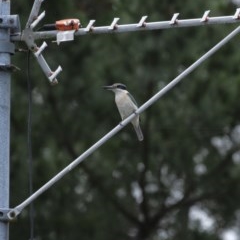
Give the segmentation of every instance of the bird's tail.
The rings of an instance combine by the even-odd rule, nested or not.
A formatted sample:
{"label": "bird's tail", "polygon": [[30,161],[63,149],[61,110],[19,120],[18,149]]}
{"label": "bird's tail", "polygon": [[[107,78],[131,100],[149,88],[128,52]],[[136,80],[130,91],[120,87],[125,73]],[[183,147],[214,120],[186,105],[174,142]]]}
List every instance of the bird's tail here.
{"label": "bird's tail", "polygon": [[133,125],[137,135],[139,141],[143,141],[144,138],[143,135],[140,125],[141,124],[135,124]]}

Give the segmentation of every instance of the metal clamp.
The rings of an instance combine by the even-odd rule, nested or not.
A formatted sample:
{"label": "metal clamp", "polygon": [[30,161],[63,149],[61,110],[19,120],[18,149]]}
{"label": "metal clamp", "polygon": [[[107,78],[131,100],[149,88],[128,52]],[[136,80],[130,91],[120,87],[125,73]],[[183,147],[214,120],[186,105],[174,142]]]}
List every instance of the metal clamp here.
{"label": "metal clamp", "polygon": [[56,41],[58,45],[62,42],[69,41],[73,41],[74,39],[74,34],[76,30],[72,30],[68,31],[60,31],[57,33],[57,37]]}
{"label": "metal clamp", "polygon": [[16,211],[12,209],[1,209],[0,207],[0,221],[5,222],[12,222],[17,220],[17,215],[20,214]]}
{"label": "metal clamp", "polygon": [[16,66],[12,64],[7,64],[9,65],[3,64],[0,63],[0,71],[7,72],[13,72],[17,70],[19,70],[21,69]]}
{"label": "metal clamp", "polygon": [[36,44],[35,41],[33,34],[33,32],[31,28],[27,28],[23,30],[21,39],[27,44],[28,48],[32,51],[37,51],[37,49],[38,49]]}
{"label": "metal clamp", "polygon": [[14,33],[20,32],[21,30],[19,16],[17,15],[0,15],[0,28],[4,28],[11,29],[11,33],[13,34]]}

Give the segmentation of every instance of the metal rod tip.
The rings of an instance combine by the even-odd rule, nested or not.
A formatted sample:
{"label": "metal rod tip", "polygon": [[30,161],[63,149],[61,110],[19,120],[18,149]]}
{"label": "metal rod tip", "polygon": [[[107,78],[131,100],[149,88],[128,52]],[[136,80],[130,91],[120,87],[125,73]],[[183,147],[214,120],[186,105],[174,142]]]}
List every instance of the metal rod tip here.
{"label": "metal rod tip", "polygon": [[87,26],[84,30],[86,32],[91,32],[89,31],[93,30],[93,24],[94,24],[96,20],[90,20]]}
{"label": "metal rod tip", "polygon": [[236,9],[236,11],[233,17],[233,19],[239,19],[240,17],[240,8]]}
{"label": "metal rod tip", "polygon": [[146,25],[146,18],[147,20],[148,16],[143,16],[137,25],[137,27],[145,27]]}
{"label": "metal rod tip", "polygon": [[121,19],[119,18],[114,18],[114,19],[108,29],[110,30],[114,30],[117,29],[117,22]]}
{"label": "metal rod tip", "polygon": [[208,18],[210,11],[211,10],[206,10],[208,11],[205,11],[200,21],[201,22],[207,22],[209,18]]}
{"label": "metal rod tip", "polygon": [[172,18],[170,22],[168,23],[171,25],[177,24],[177,20],[179,19],[177,19],[179,15],[179,13],[175,13]]}

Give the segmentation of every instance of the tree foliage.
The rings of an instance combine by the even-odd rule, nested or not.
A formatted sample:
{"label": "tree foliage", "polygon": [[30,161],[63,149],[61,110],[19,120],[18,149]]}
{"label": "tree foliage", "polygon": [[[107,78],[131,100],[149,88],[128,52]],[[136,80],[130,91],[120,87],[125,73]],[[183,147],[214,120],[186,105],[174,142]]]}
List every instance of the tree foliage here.
{"label": "tree foliage", "polygon": [[[240,93],[238,41],[240,37],[236,37],[170,92],[141,115],[141,123],[145,138],[143,142],[139,144],[131,125],[125,128],[43,195],[35,201],[35,239],[93,239],[97,240],[114,239],[160,240],[169,239],[220,239],[222,232],[238,223],[240,196],[239,178],[240,168],[240,144],[239,131],[240,109],[238,99]],[[126,84],[140,105],[168,83],[221,39],[236,26],[221,25],[203,27],[105,35],[90,35],[76,38],[74,42],[64,43],[59,46],[50,42],[45,55],[53,70],[59,63],[64,69],[59,78],[59,84],[53,87],[49,85],[34,59],[31,59],[31,77],[33,81],[33,120],[32,131],[34,166],[34,189],[36,190],[121,121],[112,94],[103,90],[103,85],[119,82]],[[46,11],[45,23],[69,17],[79,17],[84,27],[92,17],[97,20],[96,25],[109,25],[114,17],[119,16],[121,23],[137,22],[144,15],[149,15],[149,21],[169,20],[174,12],[181,12],[181,18],[193,18],[200,17],[206,9],[212,9],[212,15],[232,15],[237,7],[226,1],[183,1],[126,1],[112,0],[70,1],[60,0],[58,1],[45,1],[43,7]],[[27,135],[27,107],[26,58],[25,53],[17,53],[13,58],[13,63],[23,70],[13,74],[12,83],[11,151],[11,206],[17,205],[28,196]],[[24,210],[17,223],[11,225],[11,240],[20,237],[27,239],[29,235],[29,212]],[[31,10],[32,0],[27,7],[24,0],[12,3],[12,12],[20,15],[23,27]],[[191,217],[191,212],[197,208],[206,213],[214,222],[210,229],[203,229],[200,222]]]}

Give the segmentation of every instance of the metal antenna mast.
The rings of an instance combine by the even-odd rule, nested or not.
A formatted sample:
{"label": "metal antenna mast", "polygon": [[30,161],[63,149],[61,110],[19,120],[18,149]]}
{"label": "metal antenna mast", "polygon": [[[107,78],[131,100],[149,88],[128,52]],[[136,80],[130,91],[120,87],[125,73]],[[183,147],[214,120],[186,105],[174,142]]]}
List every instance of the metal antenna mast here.
{"label": "metal antenna mast", "polygon": [[[56,78],[62,69],[60,66],[54,71],[51,70],[42,54],[43,50],[47,47],[46,41],[39,47],[36,45],[35,40],[42,39],[56,38],[57,43],[73,40],[75,36],[79,36],[89,34],[116,33],[124,32],[141,31],[182,27],[197,26],[213,24],[236,23],[240,23],[240,9],[237,9],[234,15],[230,16],[212,17],[209,16],[210,11],[205,11],[201,18],[178,20],[179,13],[175,13],[169,21],[155,22],[146,22],[147,16],[143,16],[138,23],[130,24],[118,25],[119,18],[114,18],[110,26],[94,27],[95,20],[90,20],[86,27],[84,27],[60,30],[36,32],[33,30],[45,15],[43,11],[39,16],[39,11],[43,0],[35,0],[27,23],[23,31],[21,32],[19,19],[18,15],[10,15],[10,0],[0,0],[0,240],[9,240],[9,222],[15,220],[22,210],[32,202],[39,196],[74,168],[130,122],[134,118],[135,114],[140,114],[170,90],[186,76],[240,32],[240,26],[233,31],[215,46],[206,53],[184,71],[145,103],[133,114],[123,121],[98,141],[44,185],[31,196],[14,208],[9,208],[9,174],[10,170],[9,166],[10,118],[10,91],[11,71],[16,68],[10,62],[11,56],[15,51],[14,41],[24,41],[35,57],[47,78],[52,85],[58,82]],[[70,24],[74,24],[73,20],[71,20]]]}
{"label": "metal antenna mast", "polygon": [[[0,21],[2,26],[0,28],[0,207],[4,209],[9,209],[9,174],[10,170],[9,165],[9,154],[10,146],[9,148],[10,139],[10,100],[10,74],[9,70],[11,69],[10,60],[10,54],[14,52],[14,45],[10,41],[10,28],[6,27],[10,22],[12,18],[9,18],[10,10],[10,1],[6,1],[0,0]],[[9,223],[7,222],[0,221],[0,240],[4,240],[8,239],[9,235]],[[0,211],[0,217],[2,214]]]}

